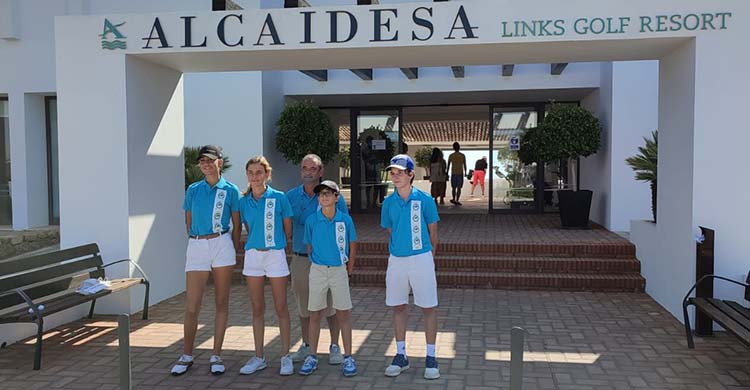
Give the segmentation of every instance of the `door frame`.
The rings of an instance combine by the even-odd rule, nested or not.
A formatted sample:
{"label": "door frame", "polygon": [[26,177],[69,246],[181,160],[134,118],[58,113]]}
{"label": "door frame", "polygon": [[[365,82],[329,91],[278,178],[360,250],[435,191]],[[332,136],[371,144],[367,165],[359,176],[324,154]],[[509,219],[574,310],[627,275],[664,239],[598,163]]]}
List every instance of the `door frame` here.
{"label": "door frame", "polygon": [[396,111],[398,116],[399,135],[396,147],[396,154],[399,154],[403,144],[403,106],[365,106],[361,107],[349,107],[350,113],[350,137],[351,185],[351,198],[350,211],[353,213],[363,214],[368,213],[375,213],[377,210],[361,209],[361,194],[360,185],[362,180],[361,173],[361,163],[359,146],[357,142],[359,134],[358,122],[357,120],[363,111]]}

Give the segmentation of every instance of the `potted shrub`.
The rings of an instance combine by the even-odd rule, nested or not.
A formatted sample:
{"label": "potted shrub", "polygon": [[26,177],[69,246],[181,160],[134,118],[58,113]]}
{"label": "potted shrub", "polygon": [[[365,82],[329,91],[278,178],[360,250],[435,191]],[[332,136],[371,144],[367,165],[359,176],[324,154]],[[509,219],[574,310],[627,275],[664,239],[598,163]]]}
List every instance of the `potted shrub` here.
{"label": "potted shrub", "polygon": [[[580,157],[586,157],[599,151],[601,132],[598,119],[591,113],[580,106],[567,104],[552,104],[544,119],[537,128],[527,130],[522,137],[520,158],[525,164],[540,163],[563,160],[569,160],[575,164]],[[563,228],[588,228],[591,203],[593,192],[589,190],[560,190],[558,194],[561,223]]]}
{"label": "potted shrub", "polygon": [[327,115],[321,110],[308,101],[303,101],[286,105],[277,122],[279,129],[276,135],[276,148],[289,161],[295,164],[299,164],[304,156],[311,153],[317,154],[325,164],[334,159],[338,154],[338,137]]}
{"label": "potted shrub", "polygon": [[[200,147],[185,147],[184,150],[185,183],[185,190],[191,184],[203,179],[203,175],[197,163],[196,162],[199,155]],[[224,162],[221,171],[223,173],[228,170],[231,166],[228,156],[224,155]]]}
{"label": "potted shrub", "polygon": [[649,182],[651,191],[651,205],[653,220],[655,224],[657,220],[657,205],[656,201],[657,191],[657,173],[658,151],[658,129],[652,132],[651,139],[644,137],[645,145],[638,148],[639,154],[626,159],[626,163],[635,171],[635,180]]}
{"label": "potted shrub", "polygon": [[430,167],[431,161],[432,148],[428,147],[429,146],[425,146],[419,149],[418,149],[414,156],[416,165],[425,169],[426,175],[422,178],[425,180],[429,180],[430,176]]}

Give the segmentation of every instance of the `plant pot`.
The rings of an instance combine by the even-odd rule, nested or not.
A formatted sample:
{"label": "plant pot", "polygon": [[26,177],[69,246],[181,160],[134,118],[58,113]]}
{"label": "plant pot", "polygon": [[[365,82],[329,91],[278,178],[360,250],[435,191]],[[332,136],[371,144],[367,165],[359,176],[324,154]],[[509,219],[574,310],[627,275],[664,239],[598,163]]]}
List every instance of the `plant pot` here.
{"label": "plant pot", "polygon": [[346,176],[342,176],[341,179],[342,185],[350,185],[351,183],[351,177]]}
{"label": "plant pot", "polygon": [[424,175],[423,178],[423,180],[429,180],[430,178],[430,176],[428,175]]}
{"label": "plant pot", "polygon": [[559,203],[559,211],[562,228],[567,229],[590,229],[589,220],[590,210],[593,192],[590,190],[581,190],[577,191],[567,190],[558,191]]}

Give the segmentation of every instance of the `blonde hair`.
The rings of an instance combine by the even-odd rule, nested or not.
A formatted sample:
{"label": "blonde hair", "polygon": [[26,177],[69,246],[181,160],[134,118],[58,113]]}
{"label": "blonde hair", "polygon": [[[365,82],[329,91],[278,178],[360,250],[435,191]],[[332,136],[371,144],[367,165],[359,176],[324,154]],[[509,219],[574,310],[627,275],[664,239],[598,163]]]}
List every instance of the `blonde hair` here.
{"label": "blonde hair", "polygon": [[[273,170],[270,164],[267,159],[263,156],[255,156],[250,158],[247,162],[245,166],[246,172],[250,165],[257,164],[261,165],[264,169],[268,176],[267,181],[271,180],[272,170]],[[251,187],[249,182],[247,188],[243,194],[243,195],[251,193]]]}

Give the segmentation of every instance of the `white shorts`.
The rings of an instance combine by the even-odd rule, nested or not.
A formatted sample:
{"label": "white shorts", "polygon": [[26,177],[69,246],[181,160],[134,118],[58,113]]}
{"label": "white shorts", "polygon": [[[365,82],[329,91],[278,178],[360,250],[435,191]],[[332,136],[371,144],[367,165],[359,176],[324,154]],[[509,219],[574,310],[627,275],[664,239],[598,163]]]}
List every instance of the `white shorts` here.
{"label": "white shorts", "polygon": [[438,306],[437,287],[434,262],[432,252],[428,252],[421,254],[404,257],[397,257],[390,255],[386,275],[386,306],[397,306],[409,303],[409,293],[411,289],[414,296],[414,304],[422,308],[432,308]]}
{"label": "white shorts", "polygon": [[285,277],[290,274],[284,249],[270,249],[266,251],[261,251],[254,249],[250,249],[245,252],[243,272],[243,276],[252,276],[259,277],[266,276],[270,278],[279,277]]}
{"label": "white shorts", "polygon": [[221,236],[209,239],[189,239],[186,255],[186,261],[185,272],[196,271],[210,271],[214,268],[232,266],[236,265],[236,256],[235,251],[231,237],[231,234],[223,234]]}

